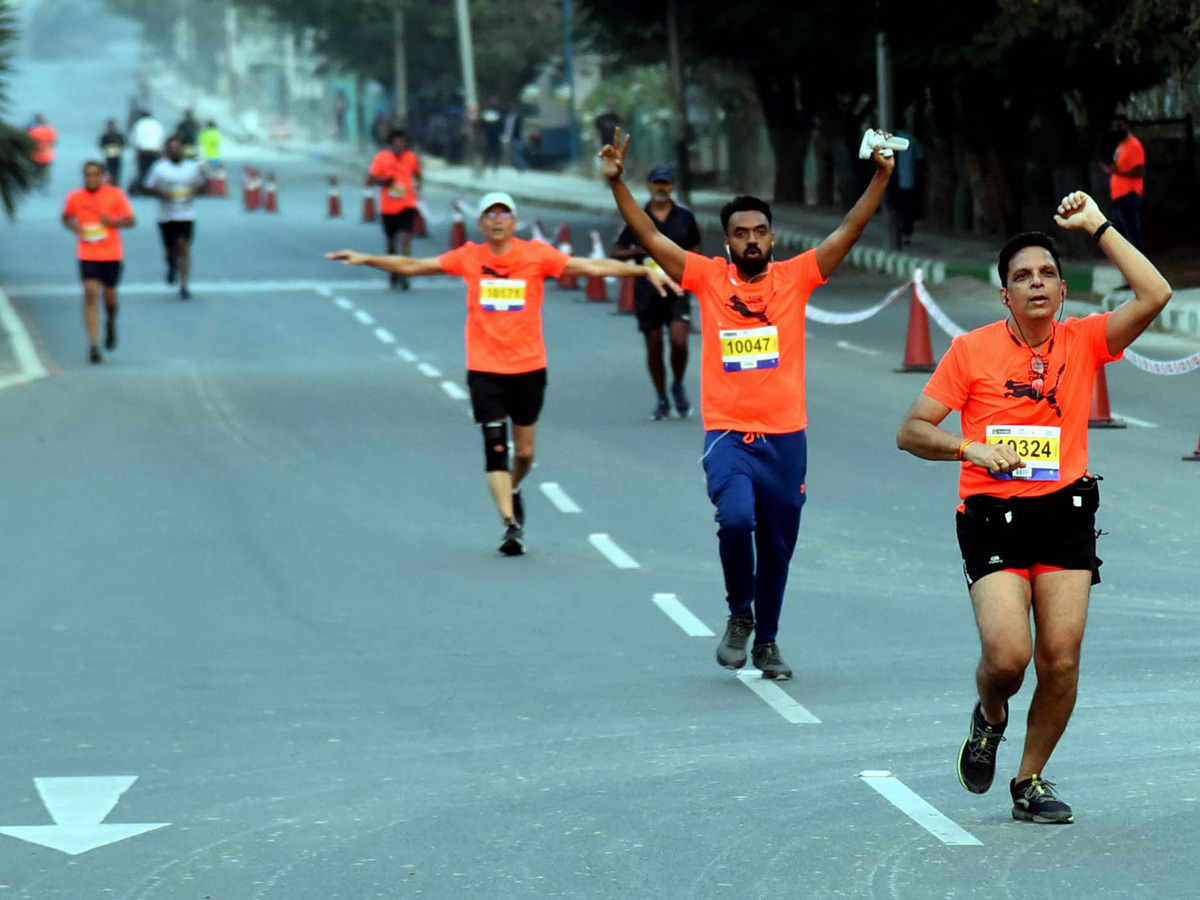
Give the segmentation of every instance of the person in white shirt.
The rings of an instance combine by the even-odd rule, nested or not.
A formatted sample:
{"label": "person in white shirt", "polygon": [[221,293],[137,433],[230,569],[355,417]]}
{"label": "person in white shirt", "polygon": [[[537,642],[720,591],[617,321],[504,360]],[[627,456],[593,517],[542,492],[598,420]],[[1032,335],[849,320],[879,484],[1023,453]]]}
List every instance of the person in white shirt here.
{"label": "person in white shirt", "polygon": [[134,194],[144,193],[146,176],[151,167],[160,157],[165,137],[165,129],[148,111],[142,110],[142,114],[134,123],[131,133],[131,138],[137,154],[137,172],[135,180],[130,186],[129,193]]}
{"label": "person in white shirt", "polygon": [[172,137],[166,144],[164,157],[155,162],[146,177],[145,186],[147,193],[160,198],[158,222],[167,262],[166,282],[173,285],[177,277],[180,285],[179,298],[185,300],[190,299],[188,288],[190,273],[190,249],[194,234],[195,216],[193,200],[205,184],[205,175],[198,161],[184,158],[182,141]]}

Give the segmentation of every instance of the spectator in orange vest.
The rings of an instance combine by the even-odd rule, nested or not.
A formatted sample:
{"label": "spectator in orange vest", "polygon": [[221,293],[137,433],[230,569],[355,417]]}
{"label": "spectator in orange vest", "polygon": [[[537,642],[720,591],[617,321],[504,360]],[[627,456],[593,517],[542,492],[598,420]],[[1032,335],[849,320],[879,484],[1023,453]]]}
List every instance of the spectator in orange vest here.
{"label": "spectator in orange vest", "polygon": [[1112,201],[1112,220],[1119,232],[1141,252],[1145,252],[1141,223],[1141,213],[1143,201],[1145,168],[1145,150],[1139,139],[1130,133],[1127,121],[1120,116],[1112,121],[1112,129],[1117,141],[1112,164],[1102,164],[1102,168],[1110,177],[1110,197]]}
{"label": "spectator in orange vest", "polygon": [[38,181],[44,187],[49,179],[49,170],[55,154],[54,149],[57,139],[57,132],[47,121],[43,114],[35,114],[34,122],[27,130],[36,145],[31,158],[38,168]]}

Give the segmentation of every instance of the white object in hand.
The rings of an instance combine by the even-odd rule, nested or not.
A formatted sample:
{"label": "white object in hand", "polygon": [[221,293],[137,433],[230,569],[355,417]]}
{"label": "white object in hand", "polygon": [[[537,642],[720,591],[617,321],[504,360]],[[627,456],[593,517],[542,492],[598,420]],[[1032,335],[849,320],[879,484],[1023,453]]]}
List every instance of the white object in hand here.
{"label": "white object in hand", "polygon": [[877,132],[872,129],[867,129],[860,144],[859,155],[861,159],[869,159],[876,148],[881,148],[881,155],[885,157],[891,157],[894,151],[906,151],[910,143],[907,139],[895,136],[885,137],[882,132]]}

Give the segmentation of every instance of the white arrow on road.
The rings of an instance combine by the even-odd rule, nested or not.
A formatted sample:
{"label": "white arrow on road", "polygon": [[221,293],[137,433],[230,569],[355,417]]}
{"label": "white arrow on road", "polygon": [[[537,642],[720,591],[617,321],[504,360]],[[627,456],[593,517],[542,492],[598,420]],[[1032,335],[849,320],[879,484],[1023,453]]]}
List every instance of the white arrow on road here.
{"label": "white arrow on road", "polygon": [[122,796],[137,779],[137,775],[102,777],[43,777],[34,779],[35,785],[50,816],[56,824],[52,826],[0,826],[0,834],[48,847],[72,855],[78,855],[93,849],[164,827],[171,823],[135,824],[101,824]]}

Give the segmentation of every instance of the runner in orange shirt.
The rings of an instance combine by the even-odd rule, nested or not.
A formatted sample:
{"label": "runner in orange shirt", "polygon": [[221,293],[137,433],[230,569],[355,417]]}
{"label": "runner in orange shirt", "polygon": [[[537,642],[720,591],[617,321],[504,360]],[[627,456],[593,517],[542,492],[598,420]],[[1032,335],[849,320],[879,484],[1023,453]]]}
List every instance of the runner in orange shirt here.
{"label": "runner in orange shirt", "polygon": [[729,609],[726,631],[717,648],[717,662],[730,670],[742,668],[747,662],[746,646],[753,631],[752,661],[766,679],[791,679],[792,669],[783,661],[776,641],[780,611],[806,493],[806,412],[804,402],[805,310],[811,290],[824,283],[855,244],[882,200],[896,160],[874,152],[875,176],[841,225],[815,249],[783,262],[772,261],[774,239],[770,206],[756,197],[737,197],[721,210],[727,260],[686,252],[658,230],[621,179],[629,137],[622,142],[618,128],[613,142],[599,151],[617,206],[639,244],[665,272],[697,296],[701,319],[701,407],[706,435],[703,460],[709,496],[716,508],[719,546]]}
{"label": "runner in orange shirt", "polygon": [[134,227],[135,219],[129,200],[120,188],[105,182],[106,168],[99,161],[88,161],[84,166],[84,187],[73,191],[67,196],[62,213],[62,223],[77,236],[77,252],[84,291],[84,320],[89,342],[89,358],[91,363],[100,363],[102,359],[98,343],[98,319],[97,300],[102,288],[107,315],[105,348],[113,351],[117,346],[116,325],[118,310],[117,286],[121,275],[123,252],[118,229]]}
{"label": "runner in orange shirt", "polygon": [[37,167],[37,180],[44,188],[49,182],[50,168],[55,156],[55,147],[57,140],[57,132],[47,121],[44,115],[39,113],[34,116],[34,124],[29,127],[28,132],[36,145],[31,158]]}
{"label": "runner in orange shirt", "polygon": [[[492,192],[480,199],[478,224],[486,242],[465,244],[436,258],[417,259],[401,256],[370,256],[347,250],[326,254],[326,258],[352,265],[366,265],[404,276],[443,274],[460,276],[467,284],[466,355],[467,379],[475,420],[482,426],[487,483],[506,529],[498,550],[513,557],[524,553],[524,509],[519,488],[534,462],[536,425],[545,396],[547,359],[542,329],[543,280],[567,274],[581,276],[647,276],[664,296],[668,288],[681,295],[678,285],[660,272],[612,260],[569,257],[545,242],[516,239],[516,205],[508,193]],[[508,421],[512,422],[514,460],[510,471],[508,440]]]}
{"label": "runner in orange shirt", "polygon": [[[421,171],[419,160],[415,152],[408,148],[405,131],[396,128],[388,134],[389,147],[379,151],[371,162],[366,184],[380,186],[379,208],[388,256],[397,254],[396,237],[400,239],[400,255],[408,256],[411,250],[411,240],[416,214]],[[390,278],[391,286],[408,290],[407,275],[393,273]]]}
{"label": "runner in orange shirt", "polygon": [[1141,219],[1146,157],[1143,145],[1137,137],[1130,133],[1128,123],[1124,118],[1118,117],[1112,121],[1111,129],[1117,141],[1112,163],[1106,163],[1101,166],[1109,176],[1110,195],[1114,225],[1138,250],[1144,252]]}
{"label": "runner in orange shirt", "polygon": [[[1089,232],[1133,287],[1134,297],[1111,313],[1056,320],[1067,295],[1058,256],[1050,235],[1033,231],[1013,237],[999,253],[1000,299],[1009,311],[1007,319],[957,337],[898,430],[897,446],[923,459],[961,461],[957,533],[983,651],[975,674],[978,696],[958,759],[958,780],[970,791],[983,794],[993,782],[997,751],[1008,721],[1008,700],[1020,689],[1029,661],[1034,659],[1038,682],[1029,709],[1023,754],[1017,775],[1010,783],[1014,818],[1041,823],[1072,823],[1073,813],[1041,776],[1074,708],[1090,586],[1099,582],[1095,524],[1099,478],[1087,472],[1087,424],[1096,369],[1119,357],[1167,305],[1172,289],[1152,264],[1106,220],[1089,195],[1077,191],[1064,198],[1054,219],[1061,228]],[[962,437],[939,427],[951,410],[960,411]],[[1030,610],[1037,626],[1035,638],[1030,630]]]}

